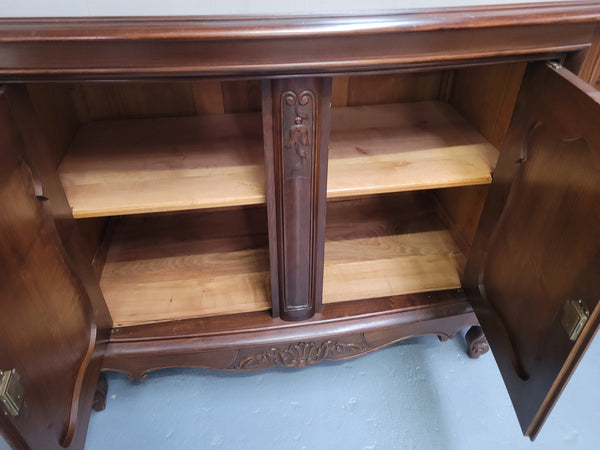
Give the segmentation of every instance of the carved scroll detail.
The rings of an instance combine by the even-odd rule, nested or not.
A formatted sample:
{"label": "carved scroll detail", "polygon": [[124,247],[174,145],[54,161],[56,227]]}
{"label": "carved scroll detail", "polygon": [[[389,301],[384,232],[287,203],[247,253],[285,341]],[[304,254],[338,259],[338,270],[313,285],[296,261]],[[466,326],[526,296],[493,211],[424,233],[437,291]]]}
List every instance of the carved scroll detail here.
{"label": "carved scroll detail", "polygon": [[266,368],[275,365],[290,368],[297,368],[309,366],[319,362],[325,359],[340,359],[358,355],[367,351],[368,347],[364,344],[344,343],[333,340],[329,340],[322,342],[302,342],[293,344],[284,349],[274,347],[262,352],[241,359],[230,366],[229,369],[251,369]]}
{"label": "carved scroll detail", "polygon": [[315,111],[315,94],[309,90],[305,90],[298,94],[290,90],[281,94],[282,136],[282,147],[284,151],[284,181],[296,178],[311,178],[311,157],[313,153],[312,149],[316,142]]}
{"label": "carved scroll detail", "polygon": [[299,87],[294,89],[283,89],[279,97],[280,119],[280,175],[279,202],[281,214],[280,230],[283,239],[281,251],[283,265],[281,314],[282,318],[296,320],[309,317],[314,313],[315,305],[314,279],[315,273],[316,232],[317,208],[318,202],[317,175],[319,156],[317,133],[317,113],[316,106],[317,92]]}

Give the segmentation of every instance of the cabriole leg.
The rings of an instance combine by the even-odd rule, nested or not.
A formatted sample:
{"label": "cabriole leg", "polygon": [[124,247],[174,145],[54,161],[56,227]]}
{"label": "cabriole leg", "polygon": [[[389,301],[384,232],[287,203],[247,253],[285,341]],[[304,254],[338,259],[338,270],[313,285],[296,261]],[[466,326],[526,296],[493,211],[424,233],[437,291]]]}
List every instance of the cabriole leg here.
{"label": "cabriole leg", "polygon": [[101,411],[105,409],[106,403],[106,399],[108,387],[108,383],[105,375],[102,372],[99,377],[96,391],[94,397],[93,405],[92,406],[95,411]]}
{"label": "cabriole leg", "polygon": [[467,347],[467,352],[470,358],[476,359],[489,351],[489,345],[481,327],[477,326],[472,326],[468,331],[465,336]]}

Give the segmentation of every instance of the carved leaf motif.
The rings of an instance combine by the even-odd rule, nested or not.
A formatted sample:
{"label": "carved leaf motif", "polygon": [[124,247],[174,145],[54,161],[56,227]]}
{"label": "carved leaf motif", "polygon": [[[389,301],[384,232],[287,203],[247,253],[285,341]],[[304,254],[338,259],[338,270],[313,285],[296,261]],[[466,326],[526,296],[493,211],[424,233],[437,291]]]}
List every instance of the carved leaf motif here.
{"label": "carved leaf motif", "polygon": [[305,367],[321,361],[327,358],[357,355],[366,351],[368,349],[364,345],[341,343],[337,341],[328,340],[320,343],[314,342],[302,342],[290,345],[287,349],[281,349],[274,347],[264,352],[243,358],[231,367],[237,369],[249,369],[264,368],[272,366],[276,364],[283,367],[294,368]]}

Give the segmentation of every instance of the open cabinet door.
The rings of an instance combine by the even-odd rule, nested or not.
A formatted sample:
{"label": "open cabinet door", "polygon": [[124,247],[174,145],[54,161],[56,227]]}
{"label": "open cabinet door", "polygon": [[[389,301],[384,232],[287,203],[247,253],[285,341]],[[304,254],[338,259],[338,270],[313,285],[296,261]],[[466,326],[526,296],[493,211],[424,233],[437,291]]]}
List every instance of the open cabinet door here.
{"label": "open cabinet door", "polygon": [[485,206],[464,276],[463,283],[487,338],[503,377],[524,433],[534,439],[599,326],[600,318],[600,145],[600,94],[567,70],[556,65],[539,63],[528,67]]}
{"label": "open cabinet door", "polygon": [[13,382],[0,403],[0,432],[11,446],[18,448],[49,449],[72,446],[82,448],[100,365],[90,370],[96,335],[93,312],[88,297],[81,284],[68,265],[66,255],[53,220],[35,182],[31,169],[23,158],[23,143],[12,118],[6,94],[0,94],[0,368],[6,375],[14,368],[20,379]]}

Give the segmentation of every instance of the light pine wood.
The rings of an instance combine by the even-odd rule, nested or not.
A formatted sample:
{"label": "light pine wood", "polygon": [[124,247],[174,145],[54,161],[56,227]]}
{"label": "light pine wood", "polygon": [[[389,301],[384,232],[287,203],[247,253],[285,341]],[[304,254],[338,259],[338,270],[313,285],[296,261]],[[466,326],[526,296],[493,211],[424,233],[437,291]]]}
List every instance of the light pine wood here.
{"label": "light pine wood", "polygon": [[433,210],[430,202],[423,200],[418,192],[391,196],[378,196],[364,199],[329,203],[325,253],[323,302],[328,303],[448,289],[460,288],[459,274],[465,262],[464,257],[448,231],[444,227]]}
{"label": "light pine wood", "polygon": [[[156,216],[132,216],[122,218],[116,229],[107,257],[100,284],[116,327],[178,319],[270,310],[269,271],[265,208],[253,207],[206,213],[197,212]],[[460,288],[459,274],[464,264],[464,256],[435,213],[430,198],[419,193],[405,193],[329,203],[325,250],[324,302],[329,303],[429,291]]]}
{"label": "light pine wood", "polygon": [[[263,152],[260,118],[255,112],[191,117],[104,121],[87,124],[79,132],[59,169],[59,175],[76,218],[259,204],[265,203]],[[382,193],[490,183],[498,152],[449,105],[434,101],[413,103],[340,108],[333,108],[328,181],[328,198],[340,198]]]}
{"label": "light pine wood", "polygon": [[109,250],[100,283],[115,326],[121,326],[177,319],[266,310],[271,308],[266,213],[265,208],[243,208],[228,211],[155,216],[133,216],[121,219]]}
{"label": "light pine wood", "polygon": [[81,128],[59,169],[60,178],[76,218],[256,204],[265,203],[265,182],[260,115],[255,113],[245,113],[191,117],[129,120],[95,122]]}
{"label": "light pine wood", "polygon": [[342,108],[333,108],[332,113],[332,128],[329,151],[328,198],[340,198],[360,195],[470,185],[489,184],[499,152],[489,143],[450,106],[440,102],[418,102],[412,103]]}

